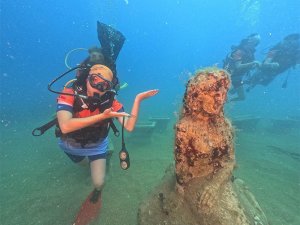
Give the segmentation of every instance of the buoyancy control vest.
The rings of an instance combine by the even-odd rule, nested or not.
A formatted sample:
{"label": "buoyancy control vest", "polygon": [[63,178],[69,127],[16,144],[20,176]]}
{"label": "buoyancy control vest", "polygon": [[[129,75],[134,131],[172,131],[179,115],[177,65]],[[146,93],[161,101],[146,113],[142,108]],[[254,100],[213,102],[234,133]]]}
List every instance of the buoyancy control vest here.
{"label": "buoyancy control vest", "polygon": [[[60,129],[58,123],[55,131],[56,137],[59,137],[63,139],[71,138],[75,140],[76,142],[80,143],[82,147],[89,143],[94,143],[102,139],[107,137],[111,126],[116,136],[118,132],[112,120],[113,119],[107,119],[101,122],[94,125],[87,127],[65,134],[62,133]],[[83,99],[76,94],[73,107],[73,115],[77,114],[83,110],[87,110],[94,111],[98,109],[101,114],[105,109],[111,108],[114,100],[115,95],[115,91],[108,91],[102,96],[96,96],[87,100]],[[73,84],[72,88],[75,93],[80,94],[86,95],[86,91],[79,86]]]}
{"label": "buoyancy control vest", "polygon": [[270,50],[268,54],[267,58],[272,58],[272,62],[276,62],[279,63],[279,68],[276,70],[277,74],[283,72],[292,67],[296,65],[299,60],[300,54],[300,45],[296,43],[283,42],[278,44],[272,48]]}
{"label": "buoyancy control vest", "polygon": [[[237,61],[241,61],[242,64],[248,63],[253,61],[255,60],[254,55],[255,49],[249,49],[242,46],[232,46],[231,48],[232,50],[226,57],[223,61],[223,68],[231,74],[232,74],[235,72],[236,68],[235,64]],[[238,60],[233,57],[239,50],[240,54],[240,59]],[[240,73],[244,73],[248,71],[240,71]]]}

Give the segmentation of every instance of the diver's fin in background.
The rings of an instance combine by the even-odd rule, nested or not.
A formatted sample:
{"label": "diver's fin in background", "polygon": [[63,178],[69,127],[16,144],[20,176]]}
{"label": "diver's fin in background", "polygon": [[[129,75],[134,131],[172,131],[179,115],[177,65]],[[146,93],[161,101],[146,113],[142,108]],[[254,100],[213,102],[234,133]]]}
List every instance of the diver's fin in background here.
{"label": "diver's fin in background", "polygon": [[282,85],[282,88],[286,88],[288,83],[288,77],[287,75]]}
{"label": "diver's fin in background", "polygon": [[97,20],[97,25],[98,39],[100,43],[106,57],[110,57],[110,59],[114,62],[115,62],[121,50],[126,38],[124,36],[121,32],[117,30],[112,27],[98,21]]}
{"label": "diver's fin in background", "polygon": [[291,72],[291,68],[290,68],[287,73],[286,77],[282,85],[282,88],[286,88],[288,83],[289,76]]}

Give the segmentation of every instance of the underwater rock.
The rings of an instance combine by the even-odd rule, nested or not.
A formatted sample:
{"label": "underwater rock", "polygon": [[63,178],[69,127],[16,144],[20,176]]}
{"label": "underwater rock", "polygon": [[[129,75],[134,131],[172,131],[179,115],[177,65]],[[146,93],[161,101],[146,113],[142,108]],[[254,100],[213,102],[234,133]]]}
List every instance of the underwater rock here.
{"label": "underwater rock", "polygon": [[291,133],[297,132],[298,134],[300,127],[300,119],[298,118],[292,118],[286,117],[288,118],[279,119],[281,118],[274,118],[270,119],[271,124],[268,127],[267,125],[267,130],[271,133],[279,134],[286,133],[286,134]]}
{"label": "underwater rock", "polygon": [[145,138],[149,140],[150,140],[150,138],[153,134],[155,130],[156,126],[157,123],[154,121],[147,121],[145,122],[138,122],[135,126],[135,132],[130,133],[128,137],[131,139],[136,139],[138,140],[142,138],[142,141],[145,141]]}
{"label": "underwater rock", "polygon": [[170,121],[170,118],[166,117],[150,117],[149,120],[150,121],[156,122],[155,130],[156,130],[160,133],[162,133],[166,131],[167,129],[167,127]]}
{"label": "underwater rock", "polygon": [[[190,79],[187,85],[183,101],[183,106],[180,118],[176,126],[176,133],[174,155],[175,153],[175,173],[173,167],[168,171],[162,181],[162,184],[157,187],[149,198],[143,201],[139,209],[138,218],[138,224],[143,225],[250,225],[254,224],[261,225],[268,225],[266,217],[253,196],[244,185],[234,185],[232,174],[235,164],[235,157],[233,145],[233,129],[230,122],[224,116],[223,107],[226,100],[230,83],[227,72],[214,68],[202,71],[198,71],[195,76]],[[243,200],[242,204],[239,199]]]}
{"label": "underwater rock", "polygon": [[242,116],[236,117],[232,119],[233,126],[237,128],[239,130],[245,132],[256,132],[257,130],[258,124],[261,119],[260,117],[254,117],[249,115],[246,115]]}

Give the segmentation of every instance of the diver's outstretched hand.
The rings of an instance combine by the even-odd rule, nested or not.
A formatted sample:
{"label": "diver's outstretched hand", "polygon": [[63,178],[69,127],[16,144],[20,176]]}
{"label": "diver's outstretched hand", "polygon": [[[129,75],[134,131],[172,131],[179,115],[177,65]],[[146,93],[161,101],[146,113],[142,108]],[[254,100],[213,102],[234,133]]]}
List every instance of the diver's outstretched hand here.
{"label": "diver's outstretched hand", "polygon": [[149,98],[156,95],[159,91],[158,89],[152,89],[154,90],[150,90],[143,92],[140,93],[136,96],[136,100],[141,101],[145,99]]}
{"label": "diver's outstretched hand", "polygon": [[106,109],[103,113],[104,117],[108,119],[109,118],[120,117],[125,117],[123,116],[128,117],[131,115],[125,112],[115,112],[111,109],[113,108],[108,108],[110,109]]}

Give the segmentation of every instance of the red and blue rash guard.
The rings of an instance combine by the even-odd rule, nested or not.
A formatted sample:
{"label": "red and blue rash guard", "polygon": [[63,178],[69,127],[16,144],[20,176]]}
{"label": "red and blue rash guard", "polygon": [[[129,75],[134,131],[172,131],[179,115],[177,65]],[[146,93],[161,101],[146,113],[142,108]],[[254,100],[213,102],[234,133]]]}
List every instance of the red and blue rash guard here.
{"label": "red and blue rash guard", "polygon": [[232,53],[231,56],[235,62],[240,61],[242,61],[244,56],[244,52],[242,50],[238,49]]}
{"label": "red and blue rash guard", "polygon": [[[99,140],[97,143],[92,143],[86,144],[83,148],[80,143],[76,142],[73,138],[60,138],[59,143],[60,148],[67,153],[74,155],[84,156],[88,156],[101,154],[105,154],[107,150],[108,146],[108,137]],[[73,108],[75,101],[75,96],[65,95],[61,94],[57,100],[57,112],[63,110],[68,111],[72,113],[74,118],[82,118],[91,116],[99,114],[100,112],[98,108],[96,110],[92,111],[87,108],[82,110],[78,112],[74,112]],[[114,100],[112,106],[112,110],[118,112],[123,112],[124,110],[122,104],[116,100]],[[67,93],[74,94],[74,90],[70,88],[65,88],[62,93]],[[101,123],[96,124],[100,125]]]}
{"label": "red and blue rash guard", "polygon": [[[62,95],[59,96],[57,100],[57,112],[61,110],[65,110],[70,112],[73,113],[73,108],[75,100],[75,96],[65,95],[62,94]],[[94,111],[90,111],[89,109],[84,109],[79,112],[76,112],[74,115],[75,118],[82,118],[90,116],[99,114],[100,112],[98,108]],[[112,110],[116,112],[123,112],[123,105],[119,102],[116,100],[114,100],[112,104]],[[63,91],[63,93],[65,93],[74,94],[74,90],[70,88],[65,88]]]}

